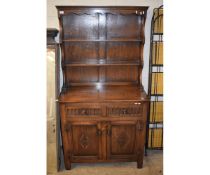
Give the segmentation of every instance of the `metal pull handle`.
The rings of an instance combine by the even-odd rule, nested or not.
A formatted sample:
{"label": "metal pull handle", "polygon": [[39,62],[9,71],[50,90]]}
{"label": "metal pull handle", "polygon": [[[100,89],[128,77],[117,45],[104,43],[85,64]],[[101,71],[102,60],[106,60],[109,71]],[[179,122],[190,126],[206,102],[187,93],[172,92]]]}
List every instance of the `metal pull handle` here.
{"label": "metal pull handle", "polygon": [[102,131],[98,129],[96,133],[97,136],[101,136],[102,135]]}

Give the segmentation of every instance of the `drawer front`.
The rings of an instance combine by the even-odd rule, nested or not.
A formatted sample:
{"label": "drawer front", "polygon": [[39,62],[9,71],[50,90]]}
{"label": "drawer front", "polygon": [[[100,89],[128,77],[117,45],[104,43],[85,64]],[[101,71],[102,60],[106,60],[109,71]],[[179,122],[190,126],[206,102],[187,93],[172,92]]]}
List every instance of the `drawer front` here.
{"label": "drawer front", "polygon": [[90,104],[83,105],[85,104],[80,104],[76,105],[66,105],[66,116],[67,118],[72,117],[91,117],[102,116],[102,107],[98,105],[94,104],[90,105]]}
{"label": "drawer front", "polygon": [[66,118],[77,117],[89,117],[87,118],[94,117],[141,117],[143,114],[143,106],[144,104],[140,102],[135,102],[131,103],[102,103],[94,104],[96,103],[90,104],[80,104],[82,103],[74,104],[66,104],[65,106]]}
{"label": "drawer front", "polygon": [[112,104],[108,105],[106,109],[107,113],[107,116],[110,117],[138,117],[143,115],[143,104],[139,102],[134,102],[136,103],[128,103],[124,104],[122,103],[116,104]]}

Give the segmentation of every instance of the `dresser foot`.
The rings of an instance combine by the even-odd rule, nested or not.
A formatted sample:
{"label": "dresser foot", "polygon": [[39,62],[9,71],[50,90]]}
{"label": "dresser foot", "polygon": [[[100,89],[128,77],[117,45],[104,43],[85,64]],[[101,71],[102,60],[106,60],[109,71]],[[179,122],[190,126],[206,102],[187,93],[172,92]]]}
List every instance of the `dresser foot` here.
{"label": "dresser foot", "polygon": [[137,161],[137,168],[140,169],[143,167],[143,162],[141,161]]}
{"label": "dresser foot", "polygon": [[65,166],[66,170],[71,170],[71,163],[66,163]]}

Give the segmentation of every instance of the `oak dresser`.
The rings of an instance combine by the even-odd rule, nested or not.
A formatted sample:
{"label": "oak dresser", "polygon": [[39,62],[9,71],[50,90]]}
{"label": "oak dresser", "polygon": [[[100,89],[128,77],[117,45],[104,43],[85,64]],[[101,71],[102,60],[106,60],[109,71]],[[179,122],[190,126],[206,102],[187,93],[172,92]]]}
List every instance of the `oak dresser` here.
{"label": "oak dresser", "polygon": [[60,37],[62,60],[63,84],[62,91],[59,97],[59,104],[61,120],[62,135],[62,139],[64,150],[64,160],[66,169],[71,169],[71,163],[94,162],[119,162],[136,161],[139,169],[143,164],[147,111],[149,99],[142,86],[143,53],[144,39],[144,29],[147,11],[148,7],[115,7],[111,6],[103,7],[69,6],[57,6],[60,28]]}

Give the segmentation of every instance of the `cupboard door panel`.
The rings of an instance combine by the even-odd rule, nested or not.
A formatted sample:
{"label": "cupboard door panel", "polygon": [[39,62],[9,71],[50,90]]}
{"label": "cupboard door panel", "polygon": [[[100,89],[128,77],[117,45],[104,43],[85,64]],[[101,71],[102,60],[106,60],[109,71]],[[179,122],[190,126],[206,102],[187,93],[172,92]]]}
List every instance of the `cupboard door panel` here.
{"label": "cupboard door panel", "polygon": [[136,121],[128,121],[124,122],[111,122],[111,123],[107,132],[107,153],[108,159],[127,159],[132,158],[130,159],[135,159],[136,157],[135,152],[136,154],[136,139],[139,139],[137,138],[136,137]]}
{"label": "cupboard door panel", "polygon": [[67,127],[66,133],[67,131],[67,137],[69,145],[68,147],[71,148],[70,152],[71,162],[83,160],[98,160],[100,156],[99,154],[100,150],[100,134],[98,128],[97,123],[93,122],[82,122],[74,123],[76,122],[72,123],[66,123],[66,129]]}

